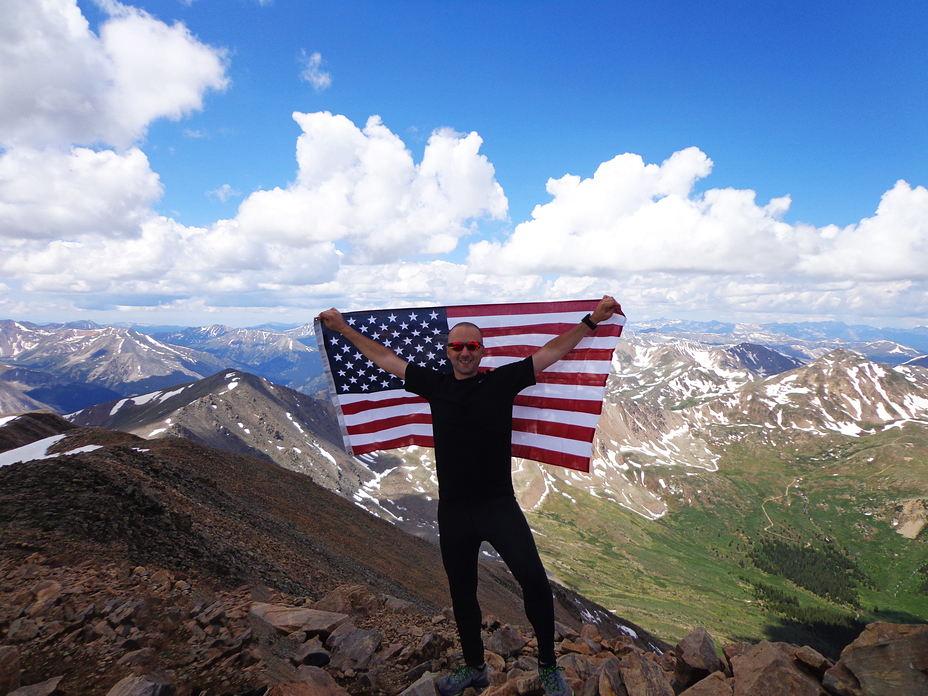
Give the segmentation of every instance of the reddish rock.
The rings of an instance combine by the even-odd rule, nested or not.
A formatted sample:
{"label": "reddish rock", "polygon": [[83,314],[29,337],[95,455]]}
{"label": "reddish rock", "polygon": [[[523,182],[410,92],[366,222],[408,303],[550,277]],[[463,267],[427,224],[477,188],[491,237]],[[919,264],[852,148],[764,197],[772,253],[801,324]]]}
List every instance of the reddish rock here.
{"label": "reddish rock", "polygon": [[683,688],[688,687],[705,678],[711,674],[722,669],[722,665],[717,655],[713,639],[705,628],[698,627],[676,645],[675,652],[677,659],[674,670],[674,677],[677,683]]}
{"label": "reddish rock", "polygon": [[911,696],[915,694],[928,694],[928,625],[899,625],[877,623],[868,625],[858,638],[841,652],[841,661],[859,680],[863,694],[878,694],[882,696]]}
{"label": "reddish rock", "polygon": [[604,661],[602,671],[598,680],[598,691],[593,693],[596,696],[628,696],[628,692],[623,682],[620,667],[620,662],[618,658],[610,657]]}
{"label": "reddish rock", "polygon": [[264,621],[282,633],[290,633],[301,630],[311,635],[323,635],[327,636],[340,626],[346,623],[350,617],[343,613],[337,613],[284,605],[276,605],[256,602],[252,604],[250,614]]}
{"label": "reddish rock", "polygon": [[829,691],[840,696],[862,696],[862,692],[860,682],[844,663],[839,661],[836,665],[827,671],[823,678],[823,686]]}
{"label": "reddish rock", "polygon": [[680,696],[733,696],[733,687],[722,671],[717,671],[690,687],[680,694]]}
{"label": "reddish rock", "polygon": [[783,652],[770,642],[764,641],[755,646],[749,653],[731,658],[735,681],[734,696],[824,696],[826,693],[819,682],[799,669],[791,656]]}
{"label": "reddish rock", "polygon": [[649,659],[639,656],[636,652],[631,652],[620,659],[620,670],[622,679],[629,696],[675,696],[670,680],[666,674],[656,663]]}
{"label": "reddish rock", "polygon": [[314,605],[315,610],[366,617],[375,613],[380,609],[381,603],[380,598],[369,591],[365,586],[344,586],[334,590]]}
{"label": "reddish rock", "polygon": [[10,646],[0,646],[0,695],[2,695],[19,688],[21,681],[21,672],[19,651],[16,647]]}

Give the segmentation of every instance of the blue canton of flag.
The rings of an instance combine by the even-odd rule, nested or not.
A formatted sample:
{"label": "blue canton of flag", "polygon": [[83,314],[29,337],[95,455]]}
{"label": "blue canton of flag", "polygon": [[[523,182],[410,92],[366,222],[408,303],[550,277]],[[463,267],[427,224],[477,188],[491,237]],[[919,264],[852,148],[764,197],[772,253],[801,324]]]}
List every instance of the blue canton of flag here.
{"label": "blue canton of flag", "polygon": [[[400,310],[384,310],[344,313],[345,322],[359,332],[391,349],[401,358],[408,362],[450,373],[452,370],[445,353],[445,341],[449,330],[445,310],[441,306]],[[378,367],[340,334],[323,327],[324,344],[337,394],[372,393],[392,389],[403,389],[403,381]]]}

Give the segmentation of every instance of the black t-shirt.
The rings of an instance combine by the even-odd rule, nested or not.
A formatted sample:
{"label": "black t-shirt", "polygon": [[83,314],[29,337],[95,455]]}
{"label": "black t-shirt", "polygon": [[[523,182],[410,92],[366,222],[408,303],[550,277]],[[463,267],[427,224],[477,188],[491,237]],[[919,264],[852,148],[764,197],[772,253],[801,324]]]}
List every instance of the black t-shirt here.
{"label": "black t-shirt", "polygon": [[514,398],[522,389],[535,384],[533,360],[529,357],[464,380],[410,363],[406,369],[405,389],[428,400],[431,409],[436,462],[440,498],[449,501],[483,499],[513,495],[511,475],[512,412]]}

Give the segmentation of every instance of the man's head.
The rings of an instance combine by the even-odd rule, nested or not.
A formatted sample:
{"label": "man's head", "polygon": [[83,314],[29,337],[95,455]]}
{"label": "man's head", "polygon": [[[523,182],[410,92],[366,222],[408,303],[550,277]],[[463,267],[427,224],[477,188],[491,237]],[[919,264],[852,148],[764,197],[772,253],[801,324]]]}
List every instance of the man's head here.
{"label": "man's head", "polygon": [[480,347],[473,351],[466,347],[459,351],[455,351],[446,346],[446,352],[453,368],[456,379],[466,379],[477,374],[480,361],[484,354],[482,333],[476,325],[468,322],[463,322],[454,326],[449,332],[447,342],[449,344],[458,342],[466,344],[472,342],[480,342]]}

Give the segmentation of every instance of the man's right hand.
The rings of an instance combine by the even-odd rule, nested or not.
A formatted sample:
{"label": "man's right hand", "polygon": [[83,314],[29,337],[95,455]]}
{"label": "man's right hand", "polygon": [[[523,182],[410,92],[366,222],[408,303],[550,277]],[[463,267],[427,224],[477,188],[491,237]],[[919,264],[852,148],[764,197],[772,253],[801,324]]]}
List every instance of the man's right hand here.
{"label": "man's right hand", "polygon": [[347,326],[347,324],[339,311],[332,307],[331,309],[320,312],[319,316],[317,317],[325,326],[327,328],[338,333],[343,333]]}

